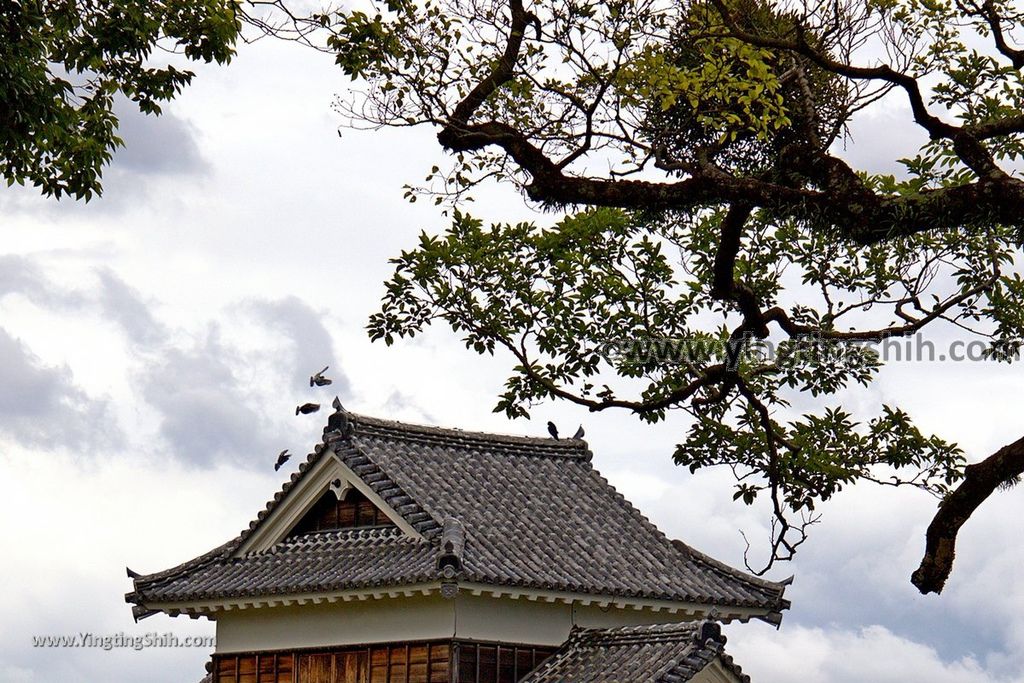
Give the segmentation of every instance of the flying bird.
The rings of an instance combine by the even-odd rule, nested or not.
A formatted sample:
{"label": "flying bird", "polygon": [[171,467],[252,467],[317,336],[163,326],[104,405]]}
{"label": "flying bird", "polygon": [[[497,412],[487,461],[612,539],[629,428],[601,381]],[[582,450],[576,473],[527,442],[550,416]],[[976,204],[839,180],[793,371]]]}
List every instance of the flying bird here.
{"label": "flying bird", "polygon": [[557,427],[555,425],[552,421],[547,421],[547,428],[549,433],[553,439],[559,439]]}
{"label": "flying bird", "polygon": [[584,428],[581,424],[576,431],[572,438],[574,440],[580,440],[584,438],[585,434]]}
{"label": "flying bird", "polygon": [[324,369],[318,372],[310,377],[310,387],[316,386],[318,387],[327,386],[332,384],[332,380],[323,376],[323,373],[329,369],[329,366],[325,366]]}
{"label": "flying bird", "polygon": [[296,407],[295,415],[304,414],[309,414],[314,413],[320,410],[320,404],[316,403],[306,403]]}
{"label": "flying bird", "polygon": [[290,459],[291,455],[288,451],[288,449],[284,449],[286,450],[281,451],[274,466],[275,471],[277,471]]}

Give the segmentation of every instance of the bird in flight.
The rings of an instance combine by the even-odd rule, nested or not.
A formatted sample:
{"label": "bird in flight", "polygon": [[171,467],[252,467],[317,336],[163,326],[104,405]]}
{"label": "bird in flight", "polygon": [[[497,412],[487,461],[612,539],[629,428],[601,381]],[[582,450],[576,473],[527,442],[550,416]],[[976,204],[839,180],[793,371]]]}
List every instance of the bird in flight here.
{"label": "bird in flight", "polygon": [[557,427],[555,425],[552,421],[547,421],[547,428],[549,433],[553,439],[559,439]]}
{"label": "bird in flight", "polygon": [[327,386],[332,384],[332,380],[322,375],[330,368],[326,365],[323,369],[310,377],[310,387],[316,386],[318,387]]}
{"label": "bird in flight", "polygon": [[584,428],[581,424],[576,431],[572,438],[574,440],[580,440],[584,438],[585,434]]}
{"label": "bird in flight", "polygon": [[284,449],[286,450],[281,451],[274,466],[274,470],[277,471],[290,459],[291,455],[288,451],[288,449]]}
{"label": "bird in flight", "polygon": [[316,403],[306,403],[296,407],[295,415],[304,414],[309,414],[314,413],[320,410],[320,404]]}

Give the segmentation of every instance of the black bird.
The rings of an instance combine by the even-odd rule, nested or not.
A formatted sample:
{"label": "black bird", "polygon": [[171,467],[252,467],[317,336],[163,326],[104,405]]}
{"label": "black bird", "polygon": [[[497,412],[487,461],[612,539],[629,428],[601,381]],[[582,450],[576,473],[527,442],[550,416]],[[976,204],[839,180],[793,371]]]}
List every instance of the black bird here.
{"label": "black bird", "polygon": [[332,384],[332,380],[323,376],[323,373],[329,369],[329,366],[325,366],[325,368],[310,377],[310,387],[316,386],[318,387],[327,386]]}
{"label": "black bird", "polygon": [[291,455],[287,448],[280,453],[274,466],[275,471],[277,471],[290,459]]}
{"label": "black bird", "polygon": [[571,439],[576,440],[580,440],[584,438],[585,434],[584,428],[581,424]]}
{"label": "black bird", "polygon": [[320,410],[320,404],[316,403],[306,403],[296,407],[295,415],[304,414],[309,414],[314,413]]}
{"label": "black bird", "polygon": [[552,421],[547,421],[547,428],[549,433],[553,439],[559,439],[557,427],[555,425]]}

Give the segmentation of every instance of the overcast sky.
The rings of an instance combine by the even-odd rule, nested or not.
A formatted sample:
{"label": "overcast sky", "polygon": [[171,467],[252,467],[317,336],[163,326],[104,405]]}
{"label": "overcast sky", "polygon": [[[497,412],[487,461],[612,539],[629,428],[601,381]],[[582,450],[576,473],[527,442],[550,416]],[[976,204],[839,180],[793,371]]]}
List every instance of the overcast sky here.
{"label": "overcast sky", "polygon": [[[212,623],[160,615],[135,626],[122,595],[131,588],[123,568],[152,573],[191,558],[236,535],[281,485],[271,466],[279,449],[305,453],[317,442],[325,415],[294,417],[295,404],[334,396],[359,413],[443,425],[541,435],[549,418],[570,430],[583,421],[598,469],[667,533],[733,564],[742,564],[744,529],[755,543],[765,535],[761,511],[734,504],[725,472],[690,474],[669,462],[673,446],[687,426],[679,418],[652,429],[623,414],[595,417],[563,405],[540,406],[531,422],[509,423],[491,412],[510,360],[479,358],[442,329],[390,349],[368,341],[362,328],[379,300],[390,257],[413,245],[419,230],[440,231],[446,221],[435,208],[403,202],[401,185],[422,179],[440,152],[430,130],[341,134],[330,101],[349,84],[327,57],[268,42],[245,48],[231,67],[200,69],[198,80],[157,120],[125,110],[121,129],[128,143],[107,174],[105,197],[88,205],[42,199],[27,191],[0,190],[0,455],[3,609],[0,613],[0,681],[198,681],[209,650],[48,650],[31,647],[33,634],[213,633]],[[920,597],[909,583],[935,502],[922,494],[861,486],[837,496],[795,563],[780,567],[776,579],[794,572],[793,605],[778,633],[763,623],[729,627],[730,649],[756,683],[809,682],[1024,682],[1024,552],[1019,541],[1024,488],[996,495],[964,530],[954,574],[943,597]],[[1020,436],[1020,370],[981,364],[907,363],[890,366],[873,387],[843,396],[851,409],[869,411],[886,401],[906,408],[922,427],[959,442],[975,460]],[[896,105],[884,107],[860,128],[848,155],[869,169],[890,170],[894,149],[911,151],[912,133]],[[530,215],[515,192],[500,187],[483,195],[473,211],[486,220],[513,220]],[[329,363],[335,382],[330,392],[310,393],[307,375]]]}

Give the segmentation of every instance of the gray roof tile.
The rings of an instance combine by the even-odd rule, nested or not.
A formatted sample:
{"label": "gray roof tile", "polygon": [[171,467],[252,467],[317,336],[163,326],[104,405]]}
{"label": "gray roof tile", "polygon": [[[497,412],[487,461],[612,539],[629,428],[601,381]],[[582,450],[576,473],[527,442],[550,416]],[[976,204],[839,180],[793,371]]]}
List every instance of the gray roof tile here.
{"label": "gray roof tile", "polygon": [[751,681],[723,650],[725,639],[716,625],[710,622],[626,627],[613,629],[575,630],[565,644],[522,683],[681,683],[691,680],[717,659],[743,683]]}
{"label": "gray roof tile", "polygon": [[[460,580],[493,585],[577,592],[611,597],[656,599],[748,607],[773,612],[788,608],[783,585],[752,577],[668,539],[593,469],[586,442],[505,436],[410,425],[351,414],[340,409],[331,417],[323,441],[246,531],[229,543],[176,568],[137,579],[128,600],[138,604],[402,585],[435,580],[444,520],[457,519],[464,533]],[[312,466],[330,450],[334,453],[424,537],[417,542],[394,529],[323,532],[281,542],[268,552],[231,557]]]}

